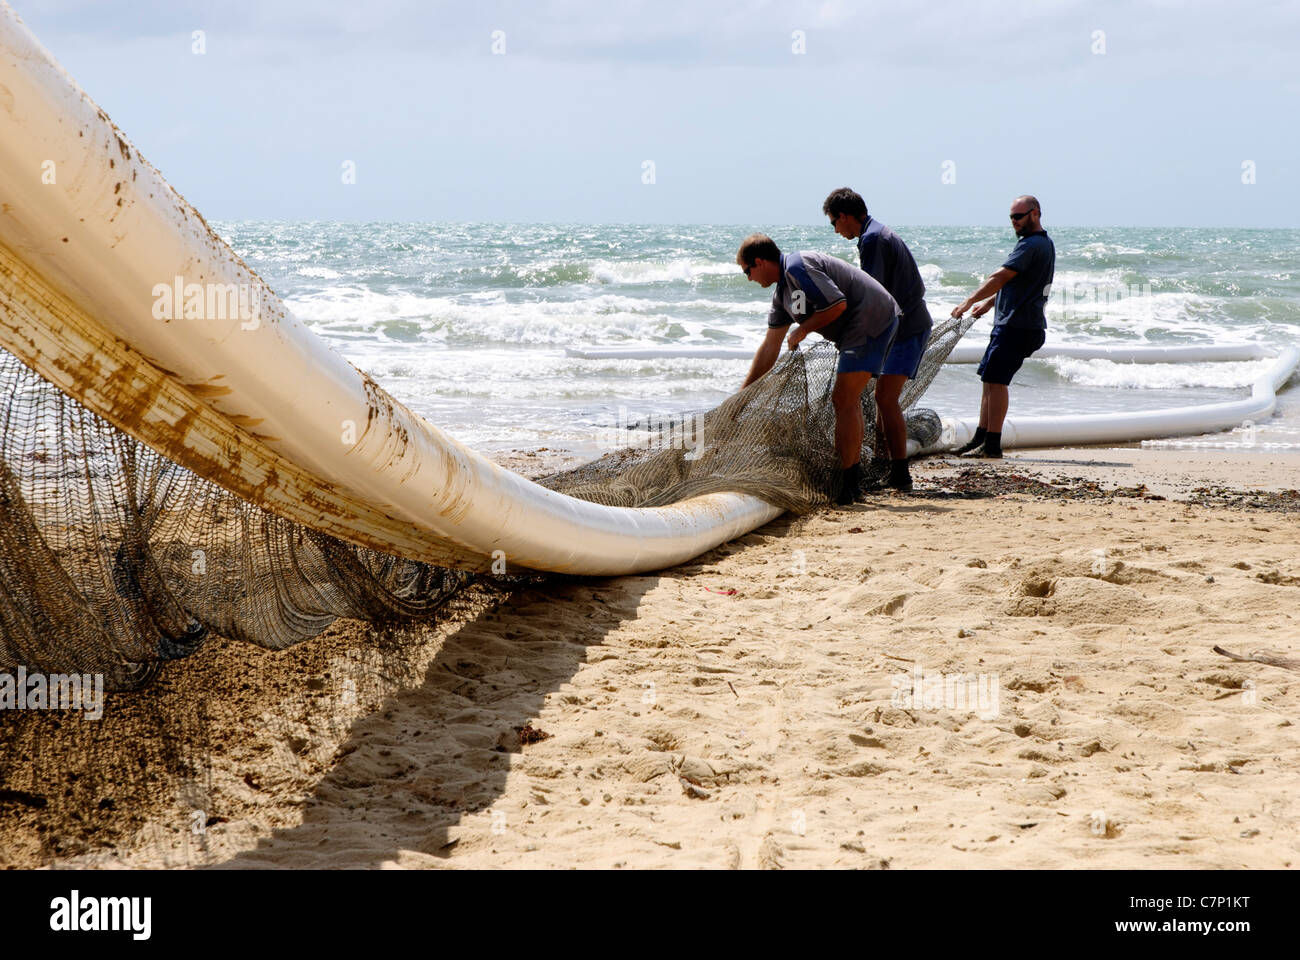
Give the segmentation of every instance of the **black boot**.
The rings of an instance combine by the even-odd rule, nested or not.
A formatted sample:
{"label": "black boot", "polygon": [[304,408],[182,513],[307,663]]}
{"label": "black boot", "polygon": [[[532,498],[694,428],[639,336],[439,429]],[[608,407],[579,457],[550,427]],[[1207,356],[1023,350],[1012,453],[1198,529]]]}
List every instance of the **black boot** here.
{"label": "black boot", "polygon": [[1001,433],[988,432],[984,440],[982,457],[992,459],[1000,459],[1004,456],[1001,446]]}
{"label": "black boot", "polygon": [[857,498],[860,492],[861,472],[861,463],[860,461],[842,470],[840,489],[835,499],[835,503],[842,506],[852,504]]}
{"label": "black boot", "polygon": [[986,428],[982,427],[978,427],[974,435],[970,441],[953,452],[958,455],[962,455],[971,452],[983,444],[987,433]]}
{"label": "black boot", "polygon": [[890,465],[890,471],[887,485],[891,488],[901,492],[913,492],[913,483],[910,473],[908,460],[904,458],[899,460],[891,460]]}

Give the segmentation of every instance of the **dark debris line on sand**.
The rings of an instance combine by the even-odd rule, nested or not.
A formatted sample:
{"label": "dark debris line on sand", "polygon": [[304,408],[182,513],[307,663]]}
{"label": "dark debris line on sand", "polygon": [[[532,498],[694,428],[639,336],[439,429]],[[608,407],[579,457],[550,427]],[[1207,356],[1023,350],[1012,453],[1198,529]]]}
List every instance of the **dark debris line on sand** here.
{"label": "dark debris line on sand", "polygon": [[1269,512],[1289,513],[1300,512],[1300,491],[1293,489],[1281,491],[1237,491],[1221,487],[1200,487],[1193,490],[1190,498],[1191,502],[1205,506],[1253,509]]}
{"label": "dark debris line on sand", "polygon": [[1149,494],[1145,485],[1107,490],[1095,481],[1080,477],[1060,477],[1048,482],[1033,477],[991,468],[968,467],[953,476],[929,478],[927,486],[933,485],[937,490],[919,489],[914,492],[923,497],[929,494],[956,496],[965,499],[973,499],[1015,494],[1035,496],[1063,500],[1100,500],[1122,497],[1152,500],[1165,500],[1163,496]]}
{"label": "dark debris line on sand", "polygon": [[[1107,488],[1097,481],[1081,477],[1058,476],[1049,482],[1034,477],[993,468],[969,467],[952,476],[921,477],[922,485],[913,495],[935,497],[952,496],[971,499],[1017,494],[1060,500],[1081,500],[1092,501],[1124,498],[1157,501],[1167,500],[1164,496],[1150,493],[1144,483],[1126,487]],[[1282,513],[1300,513],[1300,491],[1247,491],[1218,487],[1198,487],[1191,491],[1186,502],[1204,507],[1246,509]]]}

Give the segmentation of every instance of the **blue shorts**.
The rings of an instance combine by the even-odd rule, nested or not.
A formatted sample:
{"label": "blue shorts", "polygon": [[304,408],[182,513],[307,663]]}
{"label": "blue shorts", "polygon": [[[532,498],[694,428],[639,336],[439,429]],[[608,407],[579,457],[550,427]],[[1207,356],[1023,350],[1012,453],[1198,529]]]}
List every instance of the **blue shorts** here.
{"label": "blue shorts", "polygon": [[984,383],[1008,385],[1025,360],[1045,343],[1045,330],[1017,328],[1001,325],[994,327],[989,344],[978,368],[978,373]]}
{"label": "blue shorts", "polygon": [[840,349],[836,374],[860,372],[870,372],[873,376],[880,374],[898,327],[898,321],[896,317],[889,327],[876,337],[853,347]]}
{"label": "blue shorts", "polygon": [[887,355],[881,372],[882,375],[901,375],[909,379],[915,379],[929,338],[929,331],[894,342]]}

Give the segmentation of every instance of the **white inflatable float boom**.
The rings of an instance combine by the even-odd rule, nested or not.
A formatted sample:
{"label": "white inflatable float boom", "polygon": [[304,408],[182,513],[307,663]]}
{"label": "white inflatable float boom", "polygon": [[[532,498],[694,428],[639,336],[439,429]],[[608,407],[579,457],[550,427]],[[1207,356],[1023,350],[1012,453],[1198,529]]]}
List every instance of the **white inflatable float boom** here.
{"label": "white inflatable float boom", "polygon": [[[1300,348],[1288,345],[1274,360],[1269,369],[1256,380],[1248,398],[1193,406],[1103,414],[1042,417],[1007,417],[1002,432],[1002,447],[1037,447],[1125,442],[1162,437],[1188,436],[1235,428],[1247,421],[1259,422],[1271,416],[1276,405],[1276,393],[1300,365]],[[916,451],[921,453],[938,452],[965,444],[973,435],[978,424],[976,419],[944,418],[941,438],[934,446]]]}
{"label": "white inflatable float boom", "polygon": [[[1064,358],[1112,361],[1118,363],[1152,364],[1167,363],[1247,361],[1271,358],[1279,352],[1254,343],[1194,345],[1116,344],[1086,344],[1048,343],[1033,354],[1034,360]],[[966,364],[978,364],[986,351],[987,342],[970,341],[958,344],[948,358],[947,363]]]}
{"label": "white inflatable float boom", "polygon": [[[1038,360],[1055,358],[1102,359],[1114,362],[1148,364],[1158,363],[1274,360],[1271,366],[1254,384],[1249,398],[1194,406],[1106,414],[1008,418],[1004,425],[1001,444],[1006,448],[1130,442],[1154,438],[1195,435],[1238,427],[1248,420],[1259,421],[1271,416],[1276,403],[1276,393],[1300,364],[1300,351],[1294,346],[1270,350],[1263,345],[1250,343],[1217,345],[1104,345],[1055,343],[1040,348],[1031,359]],[[754,352],[743,347],[658,347],[567,349],[565,354],[583,359],[644,359],[661,358],[749,359]],[[965,444],[973,434],[978,421],[944,417],[941,438],[926,448],[909,439],[908,456],[940,452]],[[946,361],[950,363],[973,364],[983,358],[985,343],[959,343]]]}
{"label": "white inflatable float boom", "polygon": [[7,4],[0,7],[0,344],[112,424],[217,483],[280,514],[358,543],[433,562],[483,568],[496,556],[520,567],[580,574],[616,575],[671,567],[763,524],[782,511],[752,496],[718,493],[655,509],[611,508],[563,496],[496,466],[413,414],[286,312],[279,298],[239,259],[39,44]]}
{"label": "white inflatable float boom", "polygon": [[[1143,364],[1220,361],[1247,361],[1271,358],[1278,352],[1253,343],[1213,345],[1183,345],[1177,346],[1109,344],[1079,344],[1049,343],[1034,353],[1032,360],[1060,358],[1103,359],[1119,362]],[[693,346],[565,348],[566,356],[583,359],[752,359],[756,348]],[[975,341],[958,343],[945,362],[959,364],[976,364],[981,360],[987,344]]]}

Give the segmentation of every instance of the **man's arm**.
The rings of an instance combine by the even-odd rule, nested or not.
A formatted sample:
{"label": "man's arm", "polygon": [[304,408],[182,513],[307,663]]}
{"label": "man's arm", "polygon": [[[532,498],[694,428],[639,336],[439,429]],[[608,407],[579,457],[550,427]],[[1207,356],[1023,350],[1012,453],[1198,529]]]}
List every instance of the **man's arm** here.
{"label": "man's arm", "polygon": [[847,300],[842,300],[825,309],[817,312],[806,322],[802,324],[790,334],[788,342],[791,350],[795,349],[802,340],[810,333],[815,332],[838,319],[847,308]]}
{"label": "man's arm", "polygon": [[[1017,275],[1017,271],[1002,266],[998,271],[989,276],[983,284],[966,300],[952,311],[951,316],[958,319],[973,305],[981,301],[994,296],[1003,286]],[[984,304],[984,307],[977,316],[987,312],[988,306]]]}
{"label": "man's arm", "polygon": [[759,379],[770,370],[775,363],[780,354],[781,344],[789,325],[769,327],[764,340],[758,349],[753,360],[747,377],[742,385],[742,389]]}

